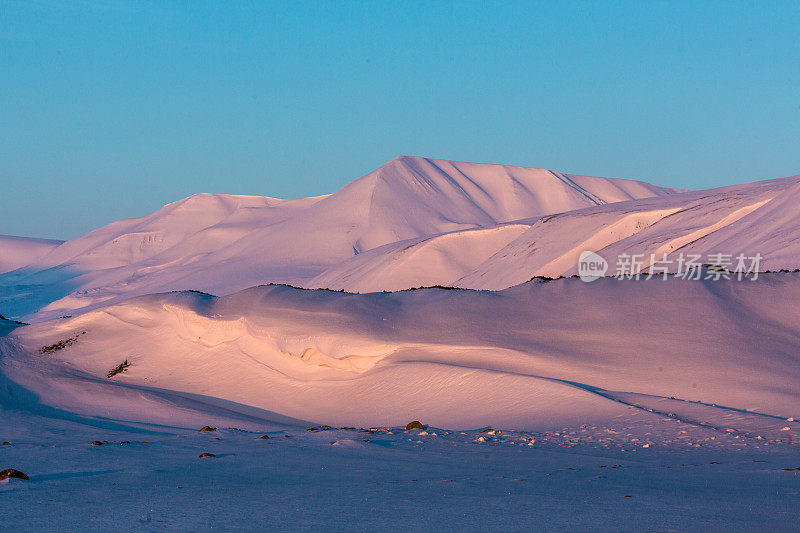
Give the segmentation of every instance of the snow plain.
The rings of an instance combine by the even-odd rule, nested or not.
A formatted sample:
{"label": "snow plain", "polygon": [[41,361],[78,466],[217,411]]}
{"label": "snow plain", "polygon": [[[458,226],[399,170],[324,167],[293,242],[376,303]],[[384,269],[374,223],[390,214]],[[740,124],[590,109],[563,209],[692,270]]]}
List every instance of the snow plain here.
{"label": "snow plain", "polygon": [[[5,412],[3,416],[10,445],[0,448],[0,459],[30,474],[30,482],[13,479],[0,485],[4,529],[47,531],[196,531],[395,530],[602,531],[795,531],[800,475],[797,450],[785,444],[754,450],[731,439],[729,447],[700,447],[687,450],[634,449],[618,444],[603,448],[565,444],[585,430],[544,434],[502,430],[493,435],[428,428],[427,436],[397,428],[364,433],[354,430],[308,431],[304,428],[264,429],[271,439],[259,439],[263,433],[221,428],[214,432],[197,433],[197,428],[93,425],[52,418]],[[625,436],[622,424],[586,429],[596,432],[612,431]],[[673,423],[672,433],[688,430],[694,439],[699,436],[695,427]],[[90,440],[109,441],[102,446],[91,446]],[[200,453],[214,453],[216,457],[199,459]]]}
{"label": "snow plain", "polygon": [[[0,238],[14,269],[0,278],[0,427],[0,469],[15,468],[31,478],[0,481],[3,528],[29,530],[149,530],[444,529],[665,531],[796,530],[800,492],[800,272],[761,273],[756,280],[626,280],[532,279],[573,274],[579,251],[587,248],[604,253],[762,253],[765,268],[800,268],[796,218],[800,176],[704,191],[676,191],[633,181],[571,176],[543,170],[401,157],[331,195],[297,200],[209,194],[194,195],[141,219],[119,221],[63,244]],[[404,430],[414,418],[425,423],[425,430]],[[435,284],[462,286],[380,292]]]}

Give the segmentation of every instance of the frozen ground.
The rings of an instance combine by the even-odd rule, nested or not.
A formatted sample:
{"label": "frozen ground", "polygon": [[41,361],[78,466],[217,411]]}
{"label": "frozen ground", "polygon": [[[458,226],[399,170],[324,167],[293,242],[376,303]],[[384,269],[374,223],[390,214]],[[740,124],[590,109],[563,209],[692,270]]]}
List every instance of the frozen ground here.
{"label": "frozen ground", "polygon": [[[623,422],[551,432],[414,430],[374,428],[372,433],[355,430],[308,431],[308,427],[264,425],[260,432],[229,429],[198,433],[195,428],[116,424],[109,419],[82,423],[13,410],[3,410],[0,437],[12,443],[0,448],[0,467],[12,467],[29,474],[29,482],[15,479],[0,483],[3,530],[240,530],[291,529],[428,531],[434,529],[666,531],[796,530],[800,498],[800,457],[797,445],[783,440],[760,441],[670,420],[635,429]],[[656,443],[643,448],[642,430]],[[89,444],[93,440],[106,441],[101,447]],[[202,453],[214,453],[216,457],[197,458]]]}

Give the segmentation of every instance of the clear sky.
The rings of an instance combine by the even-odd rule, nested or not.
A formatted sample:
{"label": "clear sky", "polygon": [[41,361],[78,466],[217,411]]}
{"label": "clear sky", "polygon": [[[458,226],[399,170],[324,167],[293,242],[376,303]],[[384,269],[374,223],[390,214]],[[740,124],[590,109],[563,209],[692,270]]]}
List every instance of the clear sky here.
{"label": "clear sky", "polygon": [[401,154],[543,167],[566,172],[642,179],[666,186],[702,188],[800,173],[800,2],[771,1],[426,2],[298,2],[0,1],[0,233],[70,239],[113,220],[147,214],[170,202],[200,191],[292,197],[326,194]]}

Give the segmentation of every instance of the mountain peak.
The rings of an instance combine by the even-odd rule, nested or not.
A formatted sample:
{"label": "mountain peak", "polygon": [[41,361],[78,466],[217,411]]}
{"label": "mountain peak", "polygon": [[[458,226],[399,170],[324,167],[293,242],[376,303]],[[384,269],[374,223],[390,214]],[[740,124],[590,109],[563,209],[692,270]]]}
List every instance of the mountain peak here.
{"label": "mountain peak", "polygon": [[[29,299],[16,305],[15,316],[25,316],[55,296],[63,299],[48,306],[44,316],[60,316],[118,298],[162,290],[197,289],[221,294],[269,282],[302,285],[323,272],[358,255],[385,245],[569,211],[613,202],[671,194],[675,191],[631,180],[562,175],[542,169],[455,161],[402,155],[328,196],[289,200],[258,196],[200,193],[172,203],[145,217],[118,221],[55,248],[31,266],[30,285],[41,285],[53,275],[62,276],[63,293],[43,294],[40,300]],[[19,284],[9,278],[9,287]]]}

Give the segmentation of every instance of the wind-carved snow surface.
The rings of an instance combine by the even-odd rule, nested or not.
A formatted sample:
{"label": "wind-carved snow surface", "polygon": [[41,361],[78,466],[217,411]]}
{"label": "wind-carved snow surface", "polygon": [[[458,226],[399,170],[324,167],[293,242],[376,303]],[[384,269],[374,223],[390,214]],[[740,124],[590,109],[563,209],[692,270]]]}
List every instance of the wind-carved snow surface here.
{"label": "wind-carved snow surface", "polygon": [[[69,318],[18,328],[2,341],[2,370],[8,378],[36,394],[43,403],[75,413],[129,421],[183,424],[182,415],[149,396],[152,390],[217,399],[274,413],[287,419],[346,426],[395,426],[415,418],[440,427],[457,429],[489,426],[536,430],[605,422],[621,416],[652,418],[650,403],[667,402],[671,418],[717,426],[731,413],[747,413],[747,417],[726,421],[726,427],[754,436],[778,436],[786,418],[800,418],[800,346],[796,324],[800,311],[800,277],[795,274],[766,274],[756,281],[700,282],[679,280],[619,281],[612,278],[585,284],[576,279],[528,283],[500,292],[429,289],[388,294],[359,295],[276,286],[256,287],[222,298],[195,293],[174,293],[141,297]],[[76,343],[46,355],[38,349],[74,337]],[[104,375],[126,359],[132,366],[110,381]]]}
{"label": "wind-carved snow surface", "polygon": [[[0,449],[4,466],[24,471],[31,479],[0,482],[5,526],[49,528],[57,517],[59,528],[100,530],[123,525],[181,529],[386,529],[403,522],[441,528],[485,526],[504,529],[615,530],[723,529],[733,522],[745,529],[791,530],[797,523],[796,497],[800,487],[800,334],[800,274],[764,274],[756,281],[600,280],[587,284],[575,279],[527,283],[500,292],[434,289],[361,295],[277,286],[255,287],[223,298],[190,292],[147,295],[68,318],[18,327],[0,341],[0,438],[10,442]],[[76,505],[104,512],[62,513]],[[404,430],[406,422],[421,420],[426,429]],[[108,372],[125,361],[129,366],[109,379]]]}

